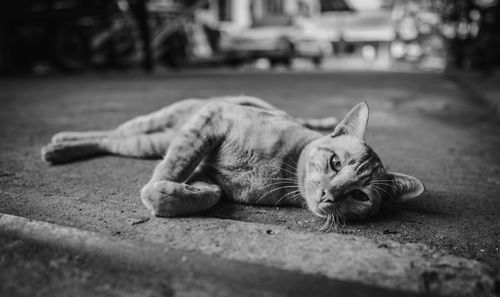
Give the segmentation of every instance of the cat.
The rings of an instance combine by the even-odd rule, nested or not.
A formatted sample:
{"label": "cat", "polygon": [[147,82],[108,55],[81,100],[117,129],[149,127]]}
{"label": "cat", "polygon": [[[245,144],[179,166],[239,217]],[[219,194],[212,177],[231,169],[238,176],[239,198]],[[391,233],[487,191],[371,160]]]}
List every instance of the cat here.
{"label": "cat", "polygon": [[[303,119],[293,117],[263,100],[255,97],[240,96],[205,99],[188,99],[177,102],[156,112],[133,119],[110,131],[62,132],[54,135],[50,144],[42,148],[42,159],[53,164],[68,162],[99,154],[114,154],[139,158],[164,157],[156,167],[149,182],[142,188],[140,195],[143,203],[154,216],[167,217],[185,216],[199,213],[209,209],[223,199],[245,204],[305,206],[317,216],[325,218],[325,225],[336,224],[341,221],[365,219],[374,216],[385,201],[402,202],[420,196],[424,190],[423,184],[416,178],[408,175],[386,171],[379,157],[364,140],[369,113],[367,103],[358,103],[340,122],[334,117],[319,119]],[[316,130],[333,129],[331,133],[325,135]]]}

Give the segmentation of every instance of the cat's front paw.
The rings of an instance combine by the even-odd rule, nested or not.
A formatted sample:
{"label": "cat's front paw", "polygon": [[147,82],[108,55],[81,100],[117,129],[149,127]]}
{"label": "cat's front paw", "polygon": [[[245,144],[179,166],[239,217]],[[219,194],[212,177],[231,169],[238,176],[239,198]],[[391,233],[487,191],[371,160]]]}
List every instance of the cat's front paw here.
{"label": "cat's front paw", "polygon": [[144,205],[151,211],[152,215],[162,217],[175,217],[183,214],[183,210],[186,202],[181,196],[184,189],[184,185],[178,183],[166,181],[162,181],[158,182],[150,182],[143,187],[141,191],[141,199]]}

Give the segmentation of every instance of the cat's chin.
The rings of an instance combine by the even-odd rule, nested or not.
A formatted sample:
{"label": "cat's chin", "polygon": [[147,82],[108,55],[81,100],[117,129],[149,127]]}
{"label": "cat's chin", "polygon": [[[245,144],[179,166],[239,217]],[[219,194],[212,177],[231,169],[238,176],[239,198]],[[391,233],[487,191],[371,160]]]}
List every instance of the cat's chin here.
{"label": "cat's chin", "polygon": [[329,202],[320,202],[318,205],[318,211],[321,215],[322,213],[322,217],[325,217],[332,213],[334,213],[336,212],[336,208],[335,203]]}
{"label": "cat's chin", "polygon": [[327,218],[329,214],[330,214],[335,212],[334,208],[334,204],[329,202],[319,202],[321,203],[316,203],[312,205],[308,203],[308,207],[311,212],[315,215],[322,218]]}

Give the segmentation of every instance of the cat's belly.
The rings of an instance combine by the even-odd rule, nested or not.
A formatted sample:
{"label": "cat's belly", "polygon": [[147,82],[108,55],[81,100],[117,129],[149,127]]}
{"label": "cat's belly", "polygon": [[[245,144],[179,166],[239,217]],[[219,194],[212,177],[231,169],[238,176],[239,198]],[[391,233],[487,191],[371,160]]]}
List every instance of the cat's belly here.
{"label": "cat's belly", "polygon": [[222,189],[225,197],[230,200],[241,203],[270,205],[274,205],[279,201],[280,205],[289,204],[298,192],[298,188],[296,179],[295,168],[299,158],[302,145],[305,145],[310,137],[309,130],[305,130],[299,125],[286,117],[263,111],[241,108],[239,117],[228,119],[230,129],[225,134],[224,140],[214,153],[205,160],[211,169],[211,177]]}
{"label": "cat's belly", "polygon": [[257,166],[243,170],[233,170],[221,167],[212,167],[210,177],[219,185],[223,192],[224,198],[235,202],[247,204],[274,205],[299,205],[293,201],[298,200],[298,187],[296,182],[287,178],[281,177],[280,170],[275,168],[273,163],[262,166]]}

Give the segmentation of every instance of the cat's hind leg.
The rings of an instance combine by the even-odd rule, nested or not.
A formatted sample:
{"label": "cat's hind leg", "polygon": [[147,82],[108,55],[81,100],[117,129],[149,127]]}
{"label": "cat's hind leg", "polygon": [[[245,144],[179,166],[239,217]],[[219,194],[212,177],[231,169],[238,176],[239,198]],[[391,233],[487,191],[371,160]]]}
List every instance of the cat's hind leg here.
{"label": "cat's hind leg", "polygon": [[60,132],[54,135],[51,140],[52,143],[60,143],[70,141],[80,141],[104,138],[121,138],[153,133],[163,130],[167,127],[171,126],[172,117],[169,114],[173,111],[170,105],[160,110],[149,114],[138,116],[121,124],[115,130],[93,131],[66,131]]}
{"label": "cat's hind leg", "polygon": [[199,99],[186,99],[172,104],[154,112],[136,117],[121,124],[117,128],[112,130],[94,131],[65,131],[55,134],[52,138],[51,143],[59,143],[69,141],[76,141],[89,140],[99,138],[115,138],[155,133],[175,126],[181,124],[186,121],[190,114],[194,112],[202,105],[203,101]]}
{"label": "cat's hind leg", "polygon": [[96,139],[109,137],[113,135],[114,130],[104,130],[102,131],[66,131],[60,132],[54,135],[51,139],[51,143],[60,143],[70,141],[78,141]]}
{"label": "cat's hind leg", "polygon": [[101,154],[104,153],[102,149],[99,145],[98,141],[90,141],[63,141],[55,143],[51,143],[41,148],[41,156],[43,160],[52,164],[58,164],[65,163]]}
{"label": "cat's hind leg", "polygon": [[171,141],[175,136],[175,131],[171,130],[167,130],[162,132],[117,138],[111,137],[72,141],[63,141],[55,143],[51,143],[41,149],[42,159],[53,164],[60,164],[100,155],[108,154],[140,158],[159,158],[164,155]]}
{"label": "cat's hind leg", "polygon": [[170,144],[176,135],[176,131],[172,129],[168,129],[163,131],[147,134],[143,134],[125,137],[116,138],[112,137],[103,139],[100,142],[102,148],[109,154],[139,158],[160,158],[165,155]]}
{"label": "cat's hind leg", "polygon": [[199,99],[184,99],[149,114],[139,116],[128,121],[120,125],[113,131],[113,135],[122,137],[136,135],[140,134],[157,132],[165,129],[172,128],[186,122],[190,115],[192,114],[202,105],[203,101]]}

